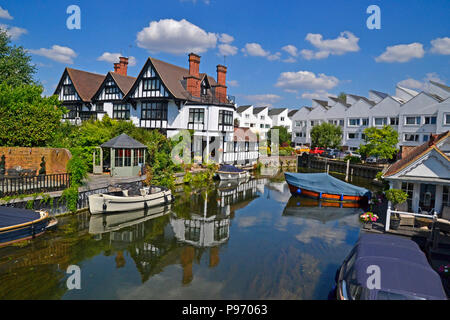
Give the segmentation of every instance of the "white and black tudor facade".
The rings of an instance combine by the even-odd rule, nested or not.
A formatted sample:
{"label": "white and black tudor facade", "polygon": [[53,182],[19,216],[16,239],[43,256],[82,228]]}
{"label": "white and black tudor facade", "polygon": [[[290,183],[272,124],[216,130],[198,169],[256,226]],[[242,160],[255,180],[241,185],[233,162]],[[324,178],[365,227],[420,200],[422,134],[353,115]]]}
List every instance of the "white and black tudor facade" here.
{"label": "white and black tudor facade", "polygon": [[[69,111],[65,116],[65,120],[77,124],[89,119],[102,119],[105,114],[112,118],[131,121],[138,127],[150,129],[158,129],[170,138],[176,135],[182,130],[194,130],[191,150],[196,162],[205,161],[206,153],[210,154],[209,159],[219,163],[241,164],[243,157],[240,153],[240,147],[234,139],[234,120],[236,107],[233,98],[227,95],[226,76],[227,68],[221,65],[217,65],[217,79],[199,71],[200,57],[192,52],[189,56],[189,70],[149,57],[137,78],[127,75],[128,58],[121,57],[120,62],[114,64],[114,71],[104,75],[96,74],[69,68],[66,68],[55,92],[62,103]],[[244,159],[243,164],[253,164],[258,159]],[[244,146],[244,151],[249,148]]]}

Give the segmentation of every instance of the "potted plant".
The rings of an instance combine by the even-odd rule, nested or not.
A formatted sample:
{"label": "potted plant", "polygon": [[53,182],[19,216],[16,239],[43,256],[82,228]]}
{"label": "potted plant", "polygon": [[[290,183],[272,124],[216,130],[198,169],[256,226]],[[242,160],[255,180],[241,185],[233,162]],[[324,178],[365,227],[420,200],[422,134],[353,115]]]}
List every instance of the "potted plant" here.
{"label": "potted plant", "polygon": [[372,223],[377,221],[379,218],[377,215],[372,212],[367,212],[360,215],[360,221],[364,223],[364,228],[367,229],[372,229]]}
{"label": "potted plant", "polygon": [[[408,195],[404,191],[397,189],[390,189],[385,192],[386,197],[388,201],[390,201],[393,207],[394,211],[397,210],[397,206],[406,202]],[[392,229],[397,230],[400,225],[400,217],[397,213],[393,213],[391,216],[390,225]]]}

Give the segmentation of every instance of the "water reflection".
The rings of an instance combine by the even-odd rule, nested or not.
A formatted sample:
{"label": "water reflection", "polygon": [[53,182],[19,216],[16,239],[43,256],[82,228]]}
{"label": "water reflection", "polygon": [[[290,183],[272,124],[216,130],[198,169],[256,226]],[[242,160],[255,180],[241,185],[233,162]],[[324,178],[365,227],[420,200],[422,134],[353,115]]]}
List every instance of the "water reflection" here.
{"label": "water reflection", "polygon": [[[326,299],[333,282],[334,272],[356,241],[359,233],[358,208],[335,208],[303,198],[291,197],[286,185],[282,179],[251,179],[242,181],[222,182],[203,190],[195,190],[185,186],[182,193],[176,194],[176,201],[171,206],[121,214],[91,216],[87,213],[60,219],[59,230],[44,235],[25,247],[9,247],[0,249],[0,298],[28,299],[200,299]],[[82,290],[67,291],[65,269],[72,264],[80,265],[83,275]]]}

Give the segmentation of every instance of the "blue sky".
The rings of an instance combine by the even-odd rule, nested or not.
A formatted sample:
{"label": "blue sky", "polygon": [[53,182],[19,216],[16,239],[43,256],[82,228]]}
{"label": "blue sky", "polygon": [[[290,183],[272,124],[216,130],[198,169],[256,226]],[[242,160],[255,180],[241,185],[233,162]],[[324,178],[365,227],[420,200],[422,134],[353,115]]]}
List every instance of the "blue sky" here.
{"label": "blue sky", "polygon": [[[427,78],[450,84],[450,2],[445,0],[421,1],[382,1],[346,0],[286,1],[184,0],[120,1],[116,0],[66,1],[17,1],[0,1],[0,27],[8,29],[15,43],[29,50],[38,69],[37,77],[45,87],[45,93],[52,94],[66,66],[98,73],[112,72],[115,53],[133,57],[137,63],[129,68],[129,74],[136,77],[149,55],[187,68],[187,53],[194,50],[201,55],[200,71],[215,76],[215,65],[224,63],[228,66],[229,94],[236,96],[237,103],[294,108],[311,104],[311,97],[323,98],[330,94],[336,95],[343,92],[365,95],[372,89],[394,94],[396,83],[418,90],[425,88]],[[66,25],[67,9],[71,5],[78,5],[81,10],[81,30],[69,30]],[[378,5],[381,11],[381,30],[368,30],[366,9],[371,5]]]}

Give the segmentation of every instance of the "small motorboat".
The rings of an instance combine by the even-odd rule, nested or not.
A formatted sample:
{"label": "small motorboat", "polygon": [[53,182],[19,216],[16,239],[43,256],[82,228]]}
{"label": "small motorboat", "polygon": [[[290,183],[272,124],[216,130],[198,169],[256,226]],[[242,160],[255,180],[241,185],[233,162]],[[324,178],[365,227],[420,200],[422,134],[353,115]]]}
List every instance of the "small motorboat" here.
{"label": "small motorboat", "polygon": [[232,165],[221,165],[219,169],[216,173],[220,180],[227,180],[244,179],[249,177],[250,175],[248,171],[238,168]]}
{"label": "small motorboat", "polygon": [[3,246],[9,245],[16,242],[32,239],[43,234],[46,230],[49,220],[49,214],[45,211],[39,211],[9,207],[0,206],[0,247]]}
{"label": "small motorboat", "polygon": [[146,210],[149,208],[157,206],[166,205],[173,202],[174,198],[170,190],[164,187],[152,186],[139,189],[139,194],[134,194],[133,190],[122,190],[99,194],[94,194],[89,196],[89,209],[92,215],[93,214],[115,213],[137,210]]}
{"label": "small motorboat", "polygon": [[412,240],[393,235],[363,233],[353,249],[344,261],[336,275],[336,296],[338,300],[448,300],[440,276],[430,265],[426,257],[417,244]]}
{"label": "small motorboat", "polygon": [[292,195],[300,195],[325,201],[333,201],[352,202],[367,203],[371,196],[371,192],[367,189],[350,184],[340,180],[326,173],[289,173],[285,173],[285,178]]}

